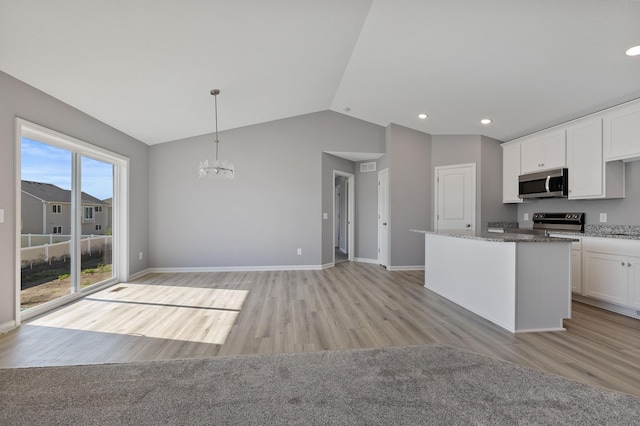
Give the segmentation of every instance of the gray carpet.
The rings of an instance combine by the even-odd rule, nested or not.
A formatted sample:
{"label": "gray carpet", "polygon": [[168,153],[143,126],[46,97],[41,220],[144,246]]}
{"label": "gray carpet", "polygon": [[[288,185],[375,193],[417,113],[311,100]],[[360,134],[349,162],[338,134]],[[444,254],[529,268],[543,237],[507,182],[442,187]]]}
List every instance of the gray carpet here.
{"label": "gray carpet", "polygon": [[640,399],[623,394],[587,386],[554,376],[442,345],[421,346],[258,356],[226,357],[198,360],[0,370],[0,425],[79,424],[85,425],[134,424],[205,424],[209,425],[232,424],[350,424],[414,425],[419,424],[563,424],[638,424],[640,420]]}

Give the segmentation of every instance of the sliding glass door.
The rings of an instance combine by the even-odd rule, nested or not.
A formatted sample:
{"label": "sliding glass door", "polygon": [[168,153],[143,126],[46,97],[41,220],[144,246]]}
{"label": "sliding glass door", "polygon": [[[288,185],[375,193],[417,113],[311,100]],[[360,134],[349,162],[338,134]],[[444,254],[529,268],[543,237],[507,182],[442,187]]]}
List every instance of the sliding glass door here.
{"label": "sliding glass door", "polygon": [[19,207],[20,217],[19,265],[20,273],[18,308],[23,314],[39,313],[71,300],[79,294],[116,281],[121,268],[123,247],[121,243],[126,227],[121,218],[126,216],[116,209],[125,209],[124,197],[128,164],[127,159],[80,141],[22,120],[17,120],[19,133],[20,185]]}

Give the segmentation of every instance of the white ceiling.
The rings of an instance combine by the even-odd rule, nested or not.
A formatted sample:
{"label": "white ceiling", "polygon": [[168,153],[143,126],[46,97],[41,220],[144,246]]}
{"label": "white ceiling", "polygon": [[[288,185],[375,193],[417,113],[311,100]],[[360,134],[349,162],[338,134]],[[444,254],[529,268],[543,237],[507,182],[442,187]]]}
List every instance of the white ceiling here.
{"label": "white ceiling", "polygon": [[[181,2],[166,0],[0,0],[0,70],[29,84],[146,143],[154,144],[213,132],[213,88],[219,88],[219,125],[224,130],[329,109],[384,126],[391,122],[432,134],[483,134],[501,140],[509,140],[640,96],[640,57],[627,57],[624,50],[640,43],[640,0],[481,0],[190,0]],[[478,123],[486,116],[495,121],[487,127]],[[421,111],[430,115],[426,121],[416,118]]]}

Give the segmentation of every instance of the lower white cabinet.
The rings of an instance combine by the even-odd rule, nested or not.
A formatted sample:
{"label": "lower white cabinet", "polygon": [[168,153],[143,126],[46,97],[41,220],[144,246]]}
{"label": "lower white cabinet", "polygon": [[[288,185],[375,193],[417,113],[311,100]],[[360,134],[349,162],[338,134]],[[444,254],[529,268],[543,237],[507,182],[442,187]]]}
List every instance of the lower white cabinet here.
{"label": "lower white cabinet", "polygon": [[582,252],[579,250],[572,250],[571,259],[571,279],[572,277],[571,291],[574,293],[582,294]]}
{"label": "lower white cabinet", "polygon": [[584,266],[584,295],[606,301],[618,304],[626,305],[628,297],[627,270],[627,258],[622,256],[600,253],[584,252],[583,256]]}
{"label": "lower white cabinet", "polygon": [[640,257],[632,257],[628,259],[628,283],[629,287],[628,296],[628,304],[632,307],[640,309]]}
{"label": "lower white cabinet", "polygon": [[619,239],[587,237],[582,239],[582,295],[627,307],[640,308],[640,241]]}

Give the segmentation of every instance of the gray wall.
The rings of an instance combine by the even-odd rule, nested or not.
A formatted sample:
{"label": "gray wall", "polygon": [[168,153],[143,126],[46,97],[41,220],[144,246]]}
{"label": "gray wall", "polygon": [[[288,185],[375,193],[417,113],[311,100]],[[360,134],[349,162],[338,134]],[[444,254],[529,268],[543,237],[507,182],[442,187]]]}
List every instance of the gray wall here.
{"label": "gray wall", "polygon": [[[502,204],[502,149],[500,145],[501,141],[478,135],[433,135],[432,140],[432,159],[433,167],[472,163],[476,163],[476,229],[481,230],[486,229],[488,221],[516,221],[517,209],[511,205]],[[432,198],[432,203],[436,202]]]}
{"label": "gray wall", "polygon": [[363,259],[373,260],[377,260],[377,224],[378,172],[382,169],[378,168],[375,172],[360,172],[360,163],[356,163],[355,168],[356,192],[356,214],[355,243],[356,257]]}
{"label": "gray wall", "polygon": [[[220,132],[220,157],[236,165],[236,179],[228,181],[200,180],[197,174],[197,163],[212,149],[211,134],[152,146],[150,152],[150,223],[151,266],[159,268],[186,267],[234,267],[305,265],[318,265],[328,263],[333,259],[332,212],[333,177],[331,164],[323,162],[323,151],[360,152],[384,152],[384,128],[330,111],[316,113]],[[303,256],[296,256],[296,248],[303,248]],[[322,220],[322,212],[329,213],[329,219]],[[354,163],[348,161],[351,172]]]}
{"label": "gray wall", "polygon": [[389,198],[390,268],[408,266],[415,266],[424,265],[424,237],[409,230],[411,229],[429,229],[432,222],[432,210],[430,201],[432,196],[431,159],[431,136],[399,125],[391,124],[387,127],[387,153],[389,164]]}
{"label": "gray wall", "polygon": [[0,224],[0,325],[15,318],[15,267],[16,263],[15,242],[15,228],[16,172],[14,163],[15,153],[15,138],[14,134],[15,118],[19,117],[128,157],[131,159],[130,188],[130,272],[135,273],[148,267],[147,260],[138,261],[138,251],[148,252],[149,235],[147,221],[149,215],[147,194],[148,188],[148,146],[69,106],[52,97],[25,84],[0,71],[0,152],[0,208],[5,210],[5,222]]}
{"label": "gray wall", "polygon": [[[577,200],[557,199],[535,200],[517,205],[518,214],[517,218],[522,228],[532,228],[531,214],[535,212],[586,212],[586,224],[600,225],[599,218],[600,213],[607,213],[607,225],[640,225],[640,162],[632,162],[625,165],[625,185],[626,197],[622,199],[600,200]],[[529,219],[526,223],[523,219],[524,213],[529,213]]]}
{"label": "gray wall", "polygon": [[503,172],[502,155],[503,150],[500,145],[502,142],[485,136],[481,136],[481,168],[480,172],[481,180],[480,208],[481,216],[479,219],[481,222],[479,229],[486,230],[488,221],[505,222],[517,221],[517,207],[509,204],[503,204],[502,199]]}

